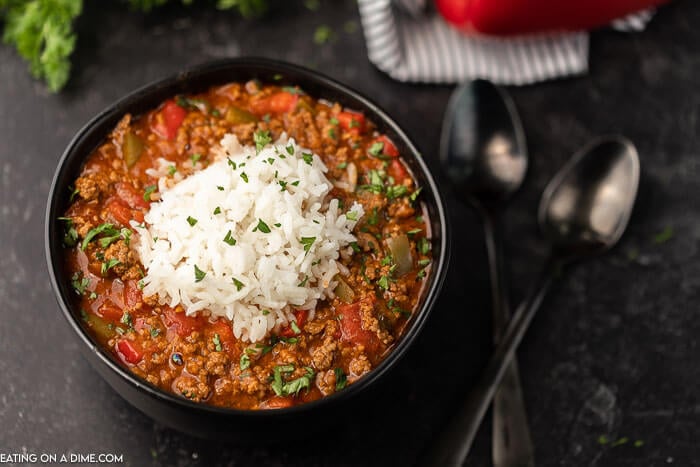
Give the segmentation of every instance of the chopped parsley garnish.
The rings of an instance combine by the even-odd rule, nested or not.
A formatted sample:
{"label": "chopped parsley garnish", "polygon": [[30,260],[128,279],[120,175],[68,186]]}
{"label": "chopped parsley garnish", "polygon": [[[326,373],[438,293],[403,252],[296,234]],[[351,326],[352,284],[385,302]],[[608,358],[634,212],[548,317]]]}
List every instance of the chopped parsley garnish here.
{"label": "chopped parsley garnish", "polygon": [[63,243],[65,247],[72,247],[76,245],[78,240],[78,235],[77,231],[74,227],[72,219],[67,217],[59,217],[58,220],[65,221],[65,233],[63,239]]}
{"label": "chopped parsley garnish", "polygon": [[224,191],[224,187],[222,186],[217,186],[217,189],[220,191]]}
{"label": "chopped parsley garnish", "polygon": [[422,187],[418,187],[414,192],[409,195],[409,199],[412,203],[416,201],[422,190]]}
{"label": "chopped parsley garnish", "polygon": [[372,211],[367,220],[368,225],[376,225],[378,221],[378,208],[374,207]]}
{"label": "chopped parsley garnish", "polygon": [[384,257],[380,263],[382,266],[391,265],[393,261],[393,259],[391,255],[388,255]]}
{"label": "chopped parsley garnish", "polygon": [[316,239],[316,237],[301,237],[300,242],[303,246],[304,251],[308,254],[309,251]]}
{"label": "chopped parsley garnish", "polygon": [[378,194],[382,193],[384,189],[384,183],[385,173],[382,171],[374,170],[370,170],[367,175],[367,178],[370,184],[360,186],[360,188]]}
{"label": "chopped parsley garnish", "polygon": [[274,163],[275,159],[271,157],[270,156],[267,160],[267,161],[271,166]]}
{"label": "chopped parsley garnish", "polygon": [[333,117],[328,121],[333,125],[338,125],[339,123],[338,119],[334,117]]}
{"label": "chopped parsley garnish", "polygon": [[421,267],[424,267],[430,264],[431,260],[429,259],[423,259],[418,261],[418,265]]}
{"label": "chopped parsley garnish", "polygon": [[245,172],[241,172],[240,176],[243,180],[244,182],[248,183],[249,180],[247,174]]}
{"label": "chopped parsley garnish", "polygon": [[328,131],[328,136],[332,139],[337,139],[337,136],[335,128],[330,128]]}
{"label": "chopped parsley garnish", "polygon": [[169,176],[173,176],[177,171],[177,167],[174,165],[170,165],[168,168],[168,174]]}
{"label": "chopped parsley garnish", "polygon": [[426,271],[423,269],[419,271],[416,276],[419,279],[423,279],[426,275]]}
{"label": "chopped parsley garnish", "polygon": [[76,272],[72,277],[71,283],[74,289],[78,295],[84,295],[85,291],[90,284],[90,280],[86,277],[82,277],[82,275],[80,272]]}
{"label": "chopped parsley garnish", "polygon": [[415,218],[416,222],[421,223],[423,223],[424,220],[422,216],[421,217],[420,215]]}
{"label": "chopped parsley garnish", "polygon": [[150,336],[153,338],[158,337],[156,336],[160,335],[160,330],[157,328],[151,328],[150,332]]}
{"label": "chopped parsley garnish", "polygon": [[355,253],[356,252],[360,252],[360,248],[357,242],[355,241],[349,244]]}
{"label": "chopped parsley garnish", "polygon": [[427,238],[423,237],[418,241],[417,246],[418,250],[421,254],[425,255],[429,253],[431,249],[431,244],[430,242]]}
{"label": "chopped parsley garnish", "polygon": [[233,169],[231,170],[236,170],[237,166],[236,163],[229,158],[227,158],[227,164]]}
{"label": "chopped parsley garnish", "polygon": [[295,149],[293,145],[289,145],[285,147],[286,151],[290,156],[293,155],[294,155]]}
{"label": "chopped parsley garnish", "polygon": [[290,184],[293,186],[298,186],[300,182],[299,180],[295,181]]}
{"label": "chopped parsley garnish", "polygon": [[395,185],[387,187],[386,193],[388,199],[395,199],[400,197],[406,195],[408,191],[407,187],[403,185]]}
{"label": "chopped parsley garnish", "polygon": [[388,276],[384,275],[382,276],[381,276],[377,282],[377,285],[384,290],[388,290],[389,286],[389,281]]}
{"label": "chopped parsley garnish", "polygon": [[262,130],[254,133],[254,140],[256,147],[256,153],[258,153],[268,144],[272,141],[272,139],[269,131],[264,131]]}
{"label": "chopped parsley garnish", "polygon": [[305,95],[304,91],[297,87],[288,86],[284,86],[283,88],[282,86],[282,90],[288,93],[296,95]]}
{"label": "chopped parsley garnish", "polygon": [[271,231],[270,227],[261,219],[259,219],[257,226],[253,229],[253,233],[254,232],[258,230],[262,232],[263,233],[270,233]]}
{"label": "chopped parsley garnish", "polygon": [[355,221],[357,220],[357,215],[359,214],[355,211],[350,211],[346,213],[346,217],[348,220]]}
{"label": "chopped parsley garnish", "polygon": [[244,287],[244,283],[235,278],[232,278],[232,281],[238,291],[239,291]]}
{"label": "chopped parsley garnish", "polygon": [[313,369],[305,366],[306,374],[293,380],[287,382],[283,381],[282,374],[290,373],[294,371],[294,365],[282,365],[280,366],[276,366],[273,371],[273,379],[271,386],[276,395],[281,396],[297,395],[303,389],[309,389],[311,386],[312,379],[315,375]]}
{"label": "chopped parsley garnish", "polygon": [[266,309],[263,309],[262,312],[263,315],[268,315],[270,314],[270,310]]}
{"label": "chopped parsley garnish", "polygon": [[295,334],[300,334],[301,332],[301,331],[296,322],[297,321],[291,321],[290,324],[291,329],[292,329]]}
{"label": "chopped parsley garnish", "polygon": [[197,265],[195,263],[194,268],[195,282],[199,282],[203,280],[207,273],[199,269]]}
{"label": "chopped parsley garnish", "polygon": [[107,248],[110,244],[119,239],[122,238],[124,239],[126,245],[129,246],[132,233],[130,229],[126,228],[122,228],[117,234],[107,237],[103,237],[98,240],[99,243],[102,248]]}
{"label": "chopped parsley garnish", "polygon": [[240,359],[239,366],[241,371],[243,371],[249,368],[250,366],[250,356],[246,353],[242,353]]}
{"label": "chopped parsley garnish", "polygon": [[378,157],[381,155],[384,148],[384,143],[379,141],[375,142],[374,142],[368,150],[368,153],[373,156]]}
{"label": "chopped parsley garnish", "polygon": [[279,191],[284,191],[286,187],[287,183],[286,181],[280,180],[278,182],[281,187],[281,190]]}
{"label": "chopped parsley garnish", "polygon": [[122,316],[120,320],[121,323],[124,324],[130,328],[133,326],[131,314],[126,311],[125,311]]}
{"label": "chopped parsley garnish", "polygon": [[281,228],[281,223],[275,223],[274,226],[279,228],[280,226]]}
{"label": "chopped parsley garnish", "polygon": [[215,333],[212,339],[212,343],[213,342],[215,346],[215,350],[218,352],[222,351],[223,349],[219,334],[217,333]]}
{"label": "chopped parsley garnish", "polygon": [[82,251],[86,249],[88,244],[98,235],[103,234],[110,236],[113,236],[119,234],[119,231],[114,228],[113,224],[109,223],[104,223],[90,230],[85,237],[82,243],[81,247]]}
{"label": "chopped parsley garnish", "polygon": [[347,378],[342,368],[336,367],[335,369],[334,367],[334,372],[336,380],[336,384],[335,388],[337,392],[345,388],[347,383]]}
{"label": "chopped parsley garnish", "polygon": [[337,168],[342,170],[343,169],[347,168],[348,164],[347,162],[342,162],[336,165]]}
{"label": "chopped parsley garnish", "polygon": [[193,225],[197,224],[198,220],[190,216],[187,217],[187,222],[188,222],[190,226],[195,226]]}
{"label": "chopped parsley garnish", "polygon": [[90,300],[94,300],[98,297],[97,293],[93,291],[93,292],[90,293],[89,298]]}
{"label": "chopped parsley garnish", "polygon": [[157,185],[151,185],[146,187],[144,193],[143,198],[146,202],[150,201],[151,194],[157,190]]}
{"label": "chopped parsley garnish", "polygon": [[70,193],[69,198],[69,203],[72,203],[75,197],[79,194],[79,190],[78,189],[73,187],[74,186],[69,186]]}
{"label": "chopped parsley garnish", "polygon": [[198,153],[193,153],[190,158],[193,166],[197,164],[197,161],[198,163],[202,156],[202,155]]}
{"label": "chopped parsley garnish", "polygon": [[674,232],[672,226],[666,226],[663,231],[660,232],[653,237],[654,243],[658,244],[662,244],[668,241],[673,238]]}
{"label": "chopped parsley garnish", "polygon": [[298,287],[304,287],[306,284],[308,280],[308,275],[305,275],[304,279],[298,284]]}
{"label": "chopped parsley garnish", "polygon": [[214,209],[213,214],[216,215],[221,213],[221,208],[218,206]]}
{"label": "chopped parsley garnish", "polygon": [[111,269],[120,264],[121,264],[121,262],[115,258],[111,258],[107,262],[103,262],[101,266],[101,274],[104,276]]}
{"label": "chopped parsley garnish", "polygon": [[304,161],[305,162],[309,165],[312,165],[313,159],[313,154],[304,152],[306,153],[302,153],[302,157]]}
{"label": "chopped parsley garnish", "polygon": [[143,290],[145,286],[145,283],[143,279],[142,279],[138,281],[137,285],[140,290]]}
{"label": "chopped parsley garnish", "polygon": [[223,240],[226,243],[232,246],[233,246],[236,244],[236,240],[232,237],[232,233],[231,230],[229,230]]}

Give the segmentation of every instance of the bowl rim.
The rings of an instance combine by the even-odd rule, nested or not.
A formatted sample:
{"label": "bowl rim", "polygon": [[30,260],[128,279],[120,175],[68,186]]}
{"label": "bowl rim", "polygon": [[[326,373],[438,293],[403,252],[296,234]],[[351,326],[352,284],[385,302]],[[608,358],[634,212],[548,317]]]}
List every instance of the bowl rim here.
{"label": "bowl rim", "polygon": [[[350,87],[320,72],[298,65],[278,60],[260,57],[236,57],[205,62],[143,85],[110,104],[82,126],[71,140],[59,159],[50,187],[45,214],[44,238],[46,259],[51,287],[64,317],[83,343],[95,354],[99,361],[131,386],[164,403],[191,410],[222,416],[234,416],[255,419],[295,415],[321,408],[360,393],[379,379],[402,358],[424,326],[444,283],[448,266],[450,243],[444,199],[431,173],[414,144],[394,120],[375,103]],[[52,248],[52,223],[56,217],[58,190],[64,188],[58,186],[62,173],[66,170],[66,162],[72,158],[80,143],[93,127],[127,106],[136,103],[159,89],[185,84],[188,80],[228,69],[238,69],[252,68],[281,73],[288,72],[302,77],[318,85],[354,100],[373,113],[403,142],[422,173],[424,183],[434,198],[439,227],[440,254],[438,258],[433,257],[432,273],[435,279],[425,292],[425,298],[413,320],[399,340],[376,367],[357,381],[340,391],[313,401],[275,410],[255,410],[221,407],[178,397],[143,380],[115,361],[106,348],[98,344],[79,323],[60,287],[57,271],[61,267],[53,257],[60,258],[61,253]],[[89,154],[82,156],[83,163]]]}

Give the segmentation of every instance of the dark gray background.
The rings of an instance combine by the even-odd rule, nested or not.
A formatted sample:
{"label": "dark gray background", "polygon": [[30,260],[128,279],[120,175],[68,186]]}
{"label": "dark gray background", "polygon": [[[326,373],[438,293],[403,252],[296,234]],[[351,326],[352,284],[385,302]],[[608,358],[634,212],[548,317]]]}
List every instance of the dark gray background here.
{"label": "dark gray background", "polygon": [[[316,13],[299,6],[280,6],[264,21],[242,21],[237,15],[204,8],[170,7],[150,15],[132,13],[115,1],[86,0],[86,11],[76,24],[79,36],[71,81],[65,91],[55,96],[30,79],[25,65],[9,47],[0,47],[0,244],[3,251],[0,272],[0,452],[122,452],[130,465],[407,465],[475,379],[489,354],[490,328],[485,261],[479,226],[473,214],[447,196],[455,240],[449,277],[443,294],[418,342],[374,394],[367,408],[373,426],[358,433],[349,417],[325,439],[309,439],[279,446],[246,447],[196,440],[158,425],[122,401],[79,356],[77,342],[58,311],[48,282],[43,249],[44,206],[58,157],[72,136],[90,117],[132,89],[208,59],[249,54],[277,58],[319,69],[370,96],[402,125],[437,173],[436,144],[450,87],[400,84],[380,73],[368,62],[361,32],[343,32],[346,21],[359,22],[354,1],[324,2]],[[700,290],[699,240],[700,143],[700,4],[687,0],[663,7],[647,30],[633,35],[598,30],[591,39],[591,70],[587,76],[510,89],[524,121],[532,162],[527,182],[506,216],[506,234],[514,302],[519,301],[546,253],[535,224],[536,203],[547,180],[577,148],[598,134],[621,132],[637,144],[643,168],[639,202],[622,243],[607,256],[575,267],[555,286],[522,345],[519,358],[539,466],[699,465],[700,387],[698,297]],[[469,465],[490,465],[488,430],[482,430]],[[336,31],[335,41],[323,46],[313,43],[313,31],[324,23]],[[601,434],[613,440],[628,436],[630,443],[614,447],[598,443]],[[669,227],[673,238],[660,244],[654,237]]]}

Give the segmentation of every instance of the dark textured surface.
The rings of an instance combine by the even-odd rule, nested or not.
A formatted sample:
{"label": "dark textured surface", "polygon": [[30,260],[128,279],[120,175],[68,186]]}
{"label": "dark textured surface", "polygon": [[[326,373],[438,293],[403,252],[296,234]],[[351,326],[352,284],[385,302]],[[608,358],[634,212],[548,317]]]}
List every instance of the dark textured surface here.
{"label": "dark textured surface", "polygon": [[[70,86],[60,95],[48,95],[41,84],[29,80],[25,65],[8,47],[0,47],[0,242],[2,246],[0,346],[0,452],[121,452],[129,465],[408,465],[460,395],[466,392],[488,356],[490,332],[485,260],[479,226],[471,211],[448,199],[455,241],[449,278],[443,295],[418,342],[386,380],[372,392],[366,411],[339,421],[339,427],[323,439],[307,439],[274,447],[251,447],[214,443],[186,437],[156,424],[123,402],[78,355],[77,343],[57,309],[48,283],[43,252],[43,214],[47,192],[58,158],[73,134],[94,114],[130,90],[190,65],[223,56],[260,55],[315,67],[370,96],[401,124],[436,170],[436,147],[442,115],[451,88],[400,84],[377,72],[367,61],[361,32],[344,33],[344,23],[358,20],[354,1],[325,3],[317,13],[286,5],[266,22],[244,22],[235,15],[195,9],[170,8],[149,16],[131,13],[115,3],[90,0],[77,26],[80,36]],[[513,303],[520,299],[546,253],[534,221],[539,194],[550,177],[577,147],[599,133],[621,132],[638,144],[643,172],[639,203],[621,245],[608,255],[575,267],[556,285],[520,349],[519,358],[539,466],[699,465],[700,419],[697,304],[700,293],[699,241],[700,109],[700,5],[688,0],[664,7],[645,32],[630,35],[604,31],[592,34],[590,75],[511,90],[524,122],[531,156],[531,169],[526,184],[506,215],[506,238],[512,272]],[[490,465],[488,430],[482,430],[469,465]],[[338,33],[335,42],[319,47],[312,39],[315,27],[328,23]],[[615,447],[598,443],[601,434],[613,440],[628,436],[629,442]],[[660,244],[654,236],[671,227],[673,238]],[[367,415],[371,421],[356,429],[356,422]]]}

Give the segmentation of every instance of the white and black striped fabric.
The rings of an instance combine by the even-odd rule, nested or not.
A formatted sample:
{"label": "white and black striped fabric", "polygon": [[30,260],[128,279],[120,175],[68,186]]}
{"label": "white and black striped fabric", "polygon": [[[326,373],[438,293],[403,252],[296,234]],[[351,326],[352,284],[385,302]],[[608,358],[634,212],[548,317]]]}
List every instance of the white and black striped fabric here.
{"label": "white and black striped fabric", "polygon": [[[465,36],[447,25],[434,11],[427,11],[426,0],[358,0],[360,15],[370,60],[380,69],[399,81],[434,83],[453,83],[471,79],[483,78],[502,84],[521,85],[569,75],[584,74],[588,68],[588,34],[584,32],[532,36],[506,39],[487,37]],[[614,22],[613,27],[626,31],[642,30],[654,13],[646,11]]]}

